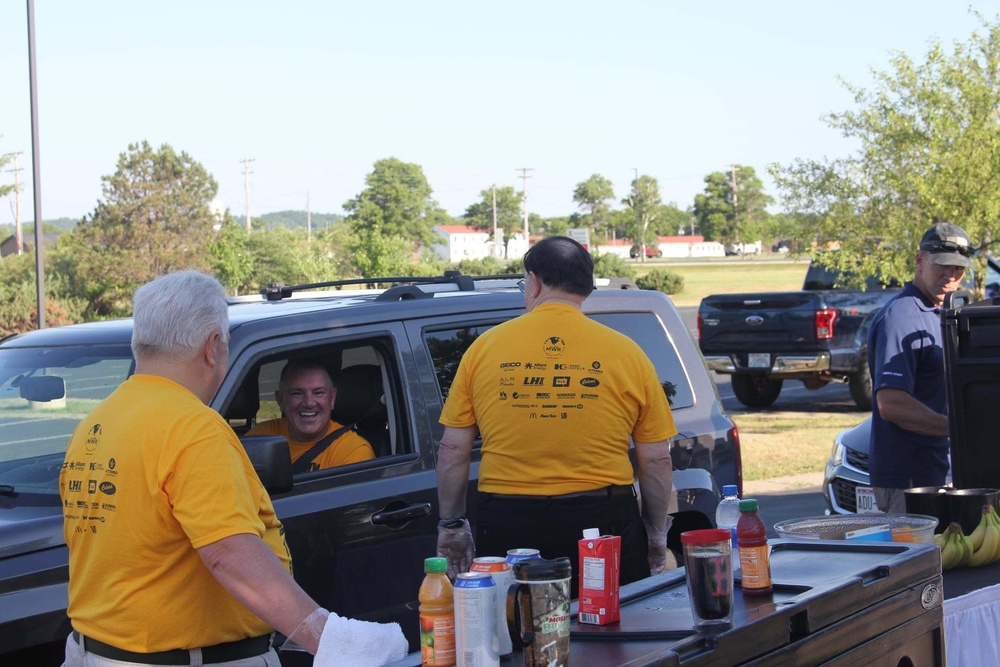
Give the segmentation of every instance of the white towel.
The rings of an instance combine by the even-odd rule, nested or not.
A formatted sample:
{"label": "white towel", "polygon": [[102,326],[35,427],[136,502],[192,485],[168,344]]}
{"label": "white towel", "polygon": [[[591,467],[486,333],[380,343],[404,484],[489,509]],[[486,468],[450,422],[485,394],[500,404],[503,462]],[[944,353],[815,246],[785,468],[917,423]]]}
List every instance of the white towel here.
{"label": "white towel", "polygon": [[408,644],[398,623],[376,623],[341,617],[331,611],[326,622],[314,660],[314,667],[336,667],[348,665],[355,667],[379,667],[407,657]]}

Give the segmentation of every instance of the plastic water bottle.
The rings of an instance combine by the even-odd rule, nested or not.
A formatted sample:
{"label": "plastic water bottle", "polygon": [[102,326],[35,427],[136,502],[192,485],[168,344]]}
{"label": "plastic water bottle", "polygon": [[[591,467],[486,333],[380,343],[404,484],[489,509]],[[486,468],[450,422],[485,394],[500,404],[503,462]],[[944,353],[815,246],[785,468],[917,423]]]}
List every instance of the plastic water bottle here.
{"label": "plastic water bottle", "polygon": [[724,485],[722,489],[723,497],[717,506],[716,515],[716,524],[718,528],[730,530],[731,535],[733,564],[739,563],[738,548],[736,530],[740,517],[740,500],[738,496],[738,487],[734,485]]}

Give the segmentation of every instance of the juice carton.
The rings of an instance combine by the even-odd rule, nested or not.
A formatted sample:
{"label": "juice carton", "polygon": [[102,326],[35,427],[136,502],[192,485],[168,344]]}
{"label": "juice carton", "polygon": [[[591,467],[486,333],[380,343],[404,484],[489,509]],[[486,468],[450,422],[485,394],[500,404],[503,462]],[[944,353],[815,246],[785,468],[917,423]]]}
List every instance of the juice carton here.
{"label": "juice carton", "polygon": [[583,531],[584,539],[579,541],[579,622],[600,625],[618,622],[620,618],[619,578],[621,563],[621,536],[600,536],[598,529],[587,529]]}

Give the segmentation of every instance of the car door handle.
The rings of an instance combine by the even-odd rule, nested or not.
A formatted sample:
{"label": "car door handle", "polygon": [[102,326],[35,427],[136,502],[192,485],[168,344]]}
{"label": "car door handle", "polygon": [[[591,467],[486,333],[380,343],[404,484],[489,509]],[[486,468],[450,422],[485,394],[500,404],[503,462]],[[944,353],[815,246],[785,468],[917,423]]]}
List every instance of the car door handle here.
{"label": "car door handle", "polygon": [[371,523],[375,525],[380,525],[400,523],[429,515],[431,512],[431,503],[421,503],[417,504],[407,505],[398,509],[389,509],[374,513],[371,517]]}

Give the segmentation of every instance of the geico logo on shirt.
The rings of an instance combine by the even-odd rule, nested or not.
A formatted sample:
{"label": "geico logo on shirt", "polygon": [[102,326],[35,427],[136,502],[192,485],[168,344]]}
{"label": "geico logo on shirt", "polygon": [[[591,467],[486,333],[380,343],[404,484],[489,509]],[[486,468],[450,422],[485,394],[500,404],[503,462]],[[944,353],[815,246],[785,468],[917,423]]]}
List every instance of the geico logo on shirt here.
{"label": "geico logo on shirt", "polygon": [[521,366],[521,362],[506,362],[500,364],[500,368],[503,369],[512,368],[516,368]]}

